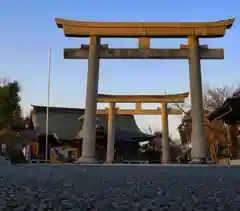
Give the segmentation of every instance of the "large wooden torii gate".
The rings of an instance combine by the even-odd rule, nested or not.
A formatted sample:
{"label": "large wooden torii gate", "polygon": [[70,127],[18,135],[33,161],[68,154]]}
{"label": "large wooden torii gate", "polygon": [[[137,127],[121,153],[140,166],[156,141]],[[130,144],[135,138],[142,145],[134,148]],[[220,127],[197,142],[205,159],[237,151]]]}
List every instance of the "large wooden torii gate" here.
{"label": "large wooden torii gate", "polygon": [[[108,127],[107,150],[107,163],[111,163],[114,161],[115,129],[115,115],[118,114],[145,115],[161,115],[162,125],[162,142],[163,150],[162,159],[162,163],[168,163],[170,158],[169,143],[168,117],[168,115],[181,115],[182,111],[178,109],[168,108],[166,103],[183,103],[186,97],[187,98],[189,93],[180,93],[182,94],[166,95],[109,95],[99,94],[97,99],[98,103],[109,103],[109,108],[100,110],[100,109],[97,110],[97,114],[108,114]],[[135,109],[120,109],[116,108],[116,103],[136,103]],[[142,109],[142,103],[161,103],[161,108],[155,109]]]}
{"label": "large wooden torii gate", "polygon": [[[65,36],[70,37],[90,37],[90,47],[83,46],[79,49],[64,49],[64,59],[88,59],[88,70],[86,94],[86,101],[85,110],[86,118],[84,118],[84,135],[82,152],[82,156],[78,161],[84,163],[90,163],[94,162],[95,151],[89,148],[90,144],[95,147],[95,123],[97,103],[98,86],[99,76],[99,59],[188,59],[190,72],[190,85],[192,116],[192,157],[199,163],[206,159],[207,153],[207,144],[204,132],[204,123],[202,99],[202,89],[200,59],[224,59],[224,49],[210,49],[205,45],[199,46],[199,38],[215,38],[224,36],[226,30],[232,27],[234,19],[212,22],[190,22],[166,23],[153,22],[149,23],[145,22],[91,22],[68,20],[56,18],[55,20],[58,27],[63,29]],[[101,38],[106,37],[139,38],[139,48],[129,49],[112,49],[107,46],[101,46]],[[183,45],[178,49],[156,49],[150,48],[150,38],[188,38],[188,45]]]}

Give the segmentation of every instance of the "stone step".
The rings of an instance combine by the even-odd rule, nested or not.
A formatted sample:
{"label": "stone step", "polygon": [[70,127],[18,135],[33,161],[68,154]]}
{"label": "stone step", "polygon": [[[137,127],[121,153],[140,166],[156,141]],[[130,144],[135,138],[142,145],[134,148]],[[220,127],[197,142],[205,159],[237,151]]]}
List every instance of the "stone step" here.
{"label": "stone step", "polygon": [[234,160],[230,160],[230,165],[238,165],[239,167],[240,163],[240,159],[232,159]]}

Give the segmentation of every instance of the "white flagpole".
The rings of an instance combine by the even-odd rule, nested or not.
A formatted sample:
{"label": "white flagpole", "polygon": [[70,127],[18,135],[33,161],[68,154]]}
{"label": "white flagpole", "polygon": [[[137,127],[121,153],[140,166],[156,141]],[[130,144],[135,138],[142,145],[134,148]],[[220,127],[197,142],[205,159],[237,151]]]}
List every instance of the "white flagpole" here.
{"label": "white flagpole", "polygon": [[46,141],[45,145],[46,143],[45,154],[45,161],[47,164],[48,158],[48,141],[49,125],[49,109],[50,93],[50,84],[51,68],[51,48],[49,49],[48,60],[48,79],[47,96],[47,100],[46,117]]}

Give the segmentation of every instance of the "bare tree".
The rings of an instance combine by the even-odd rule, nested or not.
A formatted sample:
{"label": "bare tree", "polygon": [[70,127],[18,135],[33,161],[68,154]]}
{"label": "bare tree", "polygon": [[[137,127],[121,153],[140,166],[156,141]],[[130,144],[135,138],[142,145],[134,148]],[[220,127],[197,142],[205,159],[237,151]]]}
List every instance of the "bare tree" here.
{"label": "bare tree", "polygon": [[214,110],[222,104],[227,99],[225,98],[231,97],[234,93],[239,87],[229,86],[225,85],[225,86],[218,88],[212,88],[208,86],[205,87],[203,93],[203,104],[204,110],[210,112]]}
{"label": "bare tree", "polygon": [[[203,101],[204,113],[206,114],[210,112],[211,112],[222,104],[226,99],[227,98],[232,96],[233,94],[240,86],[235,87],[233,86],[225,86],[218,88],[212,88],[209,86],[205,86],[203,90]],[[178,128],[179,133],[182,141],[182,143],[186,143],[190,141],[191,137],[191,110],[187,112],[183,110],[181,105],[176,105],[178,108],[182,110],[185,114],[183,118],[182,119],[181,123]]]}

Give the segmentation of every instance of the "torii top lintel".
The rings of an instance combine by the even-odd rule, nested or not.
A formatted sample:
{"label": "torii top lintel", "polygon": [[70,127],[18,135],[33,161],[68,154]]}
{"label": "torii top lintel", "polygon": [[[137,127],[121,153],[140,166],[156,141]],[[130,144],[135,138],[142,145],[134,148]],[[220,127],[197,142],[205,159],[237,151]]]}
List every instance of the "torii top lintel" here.
{"label": "torii top lintel", "polygon": [[182,38],[190,36],[196,36],[202,38],[206,38],[223,37],[227,29],[231,28],[235,19],[231,19],[213,22],[87,22],[83,21],[67,20],[59,18],[55,18],[56,23],[58,27],[63,29],[65,36],[72,37],[87,37],[91,36],[110,37],[136,37],[165,38]]}
{"label": "torii top lintel", "polygon": [[98,94],[97,101],[100,103],[109,103],[113,102],[118,103],[165,103],[163,102],[170,103],[182,103],[188,97],[189,93],[190,92],[186,92],[186,93],[175,94],[165,95],[114,95]]}

